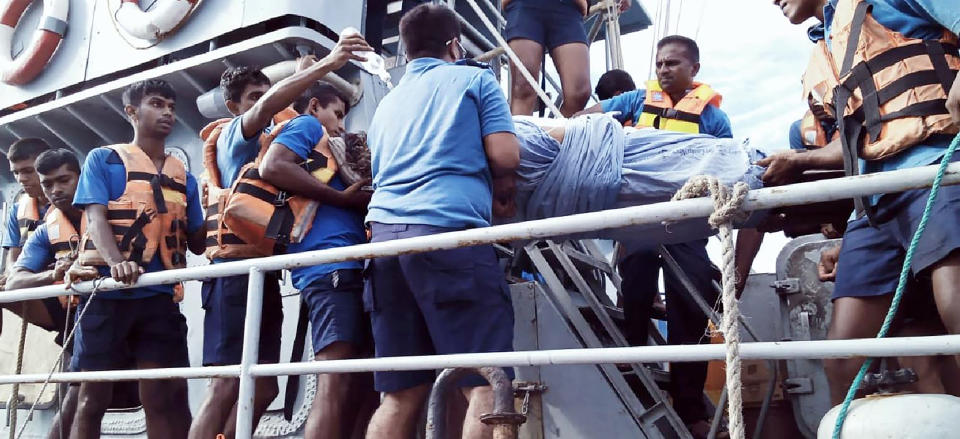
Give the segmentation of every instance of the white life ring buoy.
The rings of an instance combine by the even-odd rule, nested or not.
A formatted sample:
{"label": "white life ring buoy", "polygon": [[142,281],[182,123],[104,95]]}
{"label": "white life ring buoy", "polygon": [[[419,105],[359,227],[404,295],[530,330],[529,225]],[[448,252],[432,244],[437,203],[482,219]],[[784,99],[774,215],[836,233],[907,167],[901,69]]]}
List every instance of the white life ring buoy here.
{"label": "white life ring buoy", "polygon": [[147,12],[140,9],[139,0],[122,0],[121,5],[115,16],[119,26],[123,31],[136,38],[144,40],[158,40],[175,29],[185,20],[197,4],[197,0],[160,0],[154,9]]}
{"label": "white life ring buoy", "polygon": [[0,13],[0,81],[13,85],[23,85],[33,80],[45,67],[59,46],[66,31],[69,6],[69,0],[43,0],[43,16],[34,34],[34,38],[28,47],[15,59],[12,56],[13,35],[16,27],[26,9],[30,4],[32,0],[11,0]]}

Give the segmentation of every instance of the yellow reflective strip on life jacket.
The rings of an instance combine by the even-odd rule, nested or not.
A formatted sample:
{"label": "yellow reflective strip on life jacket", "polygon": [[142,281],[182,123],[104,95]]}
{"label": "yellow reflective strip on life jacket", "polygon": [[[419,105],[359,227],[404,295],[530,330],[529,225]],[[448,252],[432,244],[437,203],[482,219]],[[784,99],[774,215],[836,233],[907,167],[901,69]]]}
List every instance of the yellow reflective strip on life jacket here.
{"label": "yellow reflective strip on life jacket", "polygon": [[323,167],[325,168],[320,168],[312,172],[311,175],[318,180],[325,184],[329,183],[335,174],[335,172],[329,168]]}
{"label": "yellow reflective strip on life jacket", "polygon": [[174,203],[184,206],[186,206],[186,196],[184,193],[171,189],[165,188],[161,188],[165,202]]}
{"label": "yellow reflective strip on life jacket", "polygon": [[661,118],[660,129],[664,130],[671,131],[695,134],[700,134],[700,129],[699,124],[691,122],[672,119],[667,119]]}

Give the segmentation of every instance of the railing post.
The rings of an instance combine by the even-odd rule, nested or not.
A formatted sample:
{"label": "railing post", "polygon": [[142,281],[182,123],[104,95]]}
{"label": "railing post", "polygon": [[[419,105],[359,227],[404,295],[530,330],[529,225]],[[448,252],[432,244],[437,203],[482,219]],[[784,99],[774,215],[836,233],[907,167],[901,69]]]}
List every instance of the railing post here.
{"label": "railing post", "polygon": [[239,390],[237,406],[237,412],[236,439],[248,439],[252,437],[253,429],[253,411],[255,392],[255,381],[250,372],[251,365],[256,364],[259,356],[259,345],[263,296],[264,272],[256,267],[250,267],[249,272],[246,313],[245,317],[243,347],[239,380]]}

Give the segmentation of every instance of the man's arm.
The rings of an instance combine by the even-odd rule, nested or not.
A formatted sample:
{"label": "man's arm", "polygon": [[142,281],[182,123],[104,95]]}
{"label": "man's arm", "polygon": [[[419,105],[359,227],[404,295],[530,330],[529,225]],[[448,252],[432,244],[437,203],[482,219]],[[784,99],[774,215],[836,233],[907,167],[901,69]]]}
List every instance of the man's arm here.
{"label": "man's arm", "polygon": [[107,206],[100,204],[89,204],[84,208],[88,221],[88,227],[87,232],[95,247],[110,268],[111,276],[118,282],[130,284],[134,284],[141,273],[142,269],[137,262],[125,260],[117,245],[111,228],[107,219]]}
{"label": "man's arm", "polygon": [[8,247],[6,256],[7,260],[6,263],[6,267],[13,267],[15,264],[22,250],[20,247]]}
{"label": "man's arm", "polygon": [[6,286],[6,290],[11,290],[51,285],[57,280],[54,275],[56,270],[47,270],[39,272],[34,272],[24,267],[17,266],[13,268],[7,279]]}
{"label": "man's arm", "polygon": [[573,117],[577,117],[588,114],[595,114],[602,113],[603,111],[602,103],[598,103],[578,112],[573,115]]}
{"label": "man's arm", "polygon": [[288,106],[308,88],[328,74],[343,67],[349,60],[364,61],[364,58],[353,53],[373,50],[360,35],[352,35],[341,38],[330,54],[311,65],[278,82],[265,93],[250,110],[243,114],[241,121],[241,127],[244,138],[250,138],[268,126],[276,113]]}
{"label": "man's arm", "polygon": [[843,169],[842,143],[839,137],[823,148],[809,151],[799,151],[793,150],[783,151],[758,161],[756,165],[768,168],[763,176],[764,186],[777,186],[796,182],[799,177],[804,171],[817,169],[824,170]]}
{"label": "man's arm", "polygon": [[960,129],[960,75],[957,75],[950,90],[946,106],[951,116],[953,123],[956,128]]}
{"label": "man's arm", "polygon": [[370,199],[370,194],[360,190],[362,186],[370,183],[366,181],[357,182],[343,191],[339,191],[318,180],[299,165],[302,160],[297,154],[282,144],[274,143],[269,148],[259,167],[261,178],[280,189],[324,203],[347,208],[365,208]]}
{"label": "man's arm", "polygon": [[516,170],[519,164],[519,145],[515,134],[508,132],[500,132],[487,135],[483,139],[485,151],[493,179],[493,213],[495,217],[508,218],[515,216],[516,212],[515,196],[516,192]]}

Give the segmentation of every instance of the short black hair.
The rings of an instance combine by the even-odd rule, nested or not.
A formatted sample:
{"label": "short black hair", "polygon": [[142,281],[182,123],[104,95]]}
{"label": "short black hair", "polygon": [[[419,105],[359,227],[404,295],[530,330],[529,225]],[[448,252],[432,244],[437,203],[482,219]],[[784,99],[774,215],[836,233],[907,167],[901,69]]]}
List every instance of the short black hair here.
{"label": "short black hair", "polygon": [[595,88],[595,92],[600,100],[604,100],[609,99],[618,94],[630,91],[635,90],[636,86],[630,74],[623,70],[617,69],[613,69],[603,74],[599,79]]}
{"label": "short black hair", "polygon": [[155,94],[169,99],[176,100],[176,94],[172,86],[166,81],[159,79],[150,79],[133,83],[124,89],[122,96],[123,105],[139,107],[144,97],[151,94]]}
{"label": "short black hair", "polygon": [[13,143],[8,150],[7,157],[9,161],[16,162],[26,160],[34,160],[40,155],[51,148],[45,141],[39,138],[24,138]]}
{"label": "short black hair", "polygon": [[35,167],[37,172],[41,174],[47,174],[65,165],[72,171],[78,174],[80,173],[80,164],[76,155],[72,152],[66,149],[60,148],[45,151],[36,158]]}
{"label": "short black hair", "polygon": [[442,58],[446,50],[446,43],[453,39],[461,36],[461,25],[455,13],[447,5],[442,5],[425,3],[413,8],[402,17],[399,24],[399,33],[409,59],[413,59],[427,57]]}
{"label": "short black hair", "polygon": [[309,88],[296,99],[293,104],[293,109],[301,114],[305,113],[311,99],[316,98],[321,106],[325,108],[336,100],[342,101],[345,109],[345,113],[349,111],[350,105],[349,101],[344,97],[342,93],[329,83],[323,82],[317,82]]}
{"label": "short black hair", "polygon": [[243,92],[248,85],[271,85],[270,79],[259,69],[247,66],[240,66],[238,67],[231,67],[224,71],[221,77],[220,84],[224,99],[228,101],[239,102],[242,98]]}
{"label": "short black hair", "polygon": [[678,35],[671,35],[663,38],[657,44],[657,49],[658,51],[668,44],[678,44],[684,46],[689,59],[694,63],[700,63],[700,54],[698,45],[694,40],[684,36]]}

